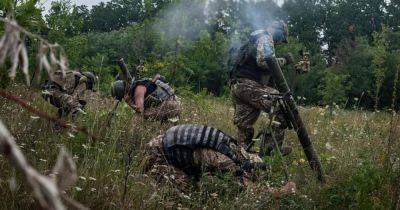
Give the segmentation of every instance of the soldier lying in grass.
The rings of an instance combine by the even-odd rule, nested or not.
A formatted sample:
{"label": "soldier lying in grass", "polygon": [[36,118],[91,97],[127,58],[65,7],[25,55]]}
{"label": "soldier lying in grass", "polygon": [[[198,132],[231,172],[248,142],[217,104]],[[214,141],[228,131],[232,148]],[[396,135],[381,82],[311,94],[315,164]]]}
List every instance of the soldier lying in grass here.
{"label": "soldier lying in grass", "polygon": [[[181,125],[175,126],[166,131],[166,133],[155,138],[146,145],[147,159],[146,157],[145,171],[150,171],[154,173],[158,179],[167,175],[174,178],[178,185],[185,185],[191,180],[198,181],[204,172],[230,172],[237,178],[239,182],[247,186],[251,183],[250,174],[258,169],[265,169],[266,165],[258,155],[247,153],[242,147],[238,146],[236,140],[218,129],[202,125],[191,124],[187,125]],[[291,190],[295,188],[295,183],[289,182],[283,189],[289,189]]]}
{"label": "soldier lying in grass", "polygon": [[83,109],[86,105],[86,101],[82,98],[85,90],[93,90],[94,84],[96,79],[94,74],[91,72],[85,72],[81,73],[77,71],[69,71],[65,72],[65,76],[61,71],[56,71],[52,76],[51,80],[45,82],[45,83],[42,87],[43,90],[42,95],[43,98],[58,109],[58,117],[61,118],[67,117],[69,113],[72,113],[73,120],[79,112],[84,113]]}

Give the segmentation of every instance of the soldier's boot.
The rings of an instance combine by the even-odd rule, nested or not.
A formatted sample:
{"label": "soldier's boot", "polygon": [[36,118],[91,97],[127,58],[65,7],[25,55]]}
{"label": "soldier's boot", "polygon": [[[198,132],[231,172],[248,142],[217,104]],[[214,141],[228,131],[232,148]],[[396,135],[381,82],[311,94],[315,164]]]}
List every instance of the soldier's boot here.
{"label": "soldier's boot", "polygon": [[75,122],[77,118],[78,114],[86,115],[87,113],[84,111],[83,111],[81,107],[77,107],[75,108],[71,111],[72,113],[72,122]]}
{"label": "soldier's boot", "polygon": [[[59,108],[58,111],[58,119],[61,120],[65,118],[67,116],[66,111],[65,111],[61,108]],[[53,126],[54,131],[57,132],[61,132],[62,130],[62,126],[57,122],[55,122]]]}
{"label": "soldier's boot", "polygon": [[243,127],[238,127],[238,141],[239,145],[245,148],[251,143],[254,135],[254,129],[253,127],[241,128]]}
{"label": "soldier's boot", "polygon": [[[275,143],[273,139],[272,134],[269,132],[265,132],[264,135],[264,141],[263,141],[261,146],[260,147],[260,156],[262,157],[266,156],[270,156],[272,155],[272,151],[276,148]],[[280,128],[275,128],[274,130],[273,128],[274,136],[277,142],[281,152],[283,156],[289,155],[292,151],[292,148],[287,146],[283,146],[284,136],[285,130]]]}

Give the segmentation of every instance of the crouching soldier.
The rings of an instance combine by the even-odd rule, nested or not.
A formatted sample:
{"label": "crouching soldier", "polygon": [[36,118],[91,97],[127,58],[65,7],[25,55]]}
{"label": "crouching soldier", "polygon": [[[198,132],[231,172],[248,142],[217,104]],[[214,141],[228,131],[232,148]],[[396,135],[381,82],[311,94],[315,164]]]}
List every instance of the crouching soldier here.
{"label": "crouching soldier", "polygon": [[[166,131],[166,133],[155,138],[146,145],[147,158],[145,160],[144,169],[153,173],[158,181],[162,181],[166,179],[173,179],[172,183],[182,186],[186,186],[191,181],[198,181],[204,172],[230,172],[237,178],[240,183],[246,186],[250,186],[252,182],[250,174],[257,169],[265,169],[266,165],[258,155],[247,153],[242,147],[238,146],[237,141],[220,130],[212,127],[202,125],[190,124],[188,125],[181,125],[175,126]],[[289,182],[291,186],[295,187],[295,183]]]}
{"label": "crouching soldier", "polygon": [[175,94],[172,88],[167,84],[165,78],[162,76],[158,75],[151,79],[133,80],[127,84],[127,81],[119,80],[113,83],[112,88],[112,96],[116,99],[120,101],[123,99],[136,111],[142,114],[145,119],[151,119],[163,121],[173,118],[179,117],[181,112],[181,103],[179,98]]}
{"label": "crouching soldier", "polygon": [[147,144],[146,152],[148,153],[147,163],[145,167],[146,171],[161,168],[170,172],[175,173],[174,177],[186,181],[192,179],[198,181],[204,171],[215,171],[230,172],[238,177],[242,177],[246,172],[250,172],[253,167],[265,167],[264,162],[257,155],[249,154],[237,144],[236,140],[218,129],[203,125],[189,124],[175,126],[166,131],[166,133],[155,138]]}
{"label": "crouching soldier", "polygon": [[60,118],[67,117],[69,113],[72,113],[72,118],[75,119],[78,112],[85,113],[83,110],[87,102],[82,98],[85,90],[93,90],[94,84],[96,79],[94,74],[91,72],[85,72],[81,73],[77,71],[69,71],[65,72],[65,76],[61,71],[57,71],[52,75],[52,79],[45,82],[45,83],[42,87],[42,97],[47,101],[58,109],[58,117]]}

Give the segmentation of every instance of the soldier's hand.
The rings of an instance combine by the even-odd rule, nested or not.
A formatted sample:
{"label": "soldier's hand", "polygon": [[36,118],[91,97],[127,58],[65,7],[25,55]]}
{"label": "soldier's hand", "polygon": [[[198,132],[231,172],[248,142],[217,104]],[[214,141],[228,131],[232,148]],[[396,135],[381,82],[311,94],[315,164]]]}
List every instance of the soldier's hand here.
{"label": "soldier's hand", "polygon": [[287,54],[282,57],[284,57],[286,61],[286,65],[288,65],[294,63],[294,58],[292,53],[287,53]]}
{"label": "soldier's hand", "polygon": [[86,76],[82,76],[79,80],[79,84],[87,83],[88,79]]}
{"label": "soldier's hand", "polygon": [[295,66],[296,73],[299,74],[304,74],[309,72],[310,64],[306,61],[299,61]]}

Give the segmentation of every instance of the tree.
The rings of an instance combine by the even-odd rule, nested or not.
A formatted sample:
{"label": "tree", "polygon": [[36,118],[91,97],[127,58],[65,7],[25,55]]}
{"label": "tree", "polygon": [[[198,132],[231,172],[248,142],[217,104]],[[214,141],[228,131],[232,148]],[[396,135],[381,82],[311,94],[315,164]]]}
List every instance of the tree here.
{"label": "tree", "polygon": [[61,0],[51,3],[51,8],[48,15],[46,17],[47,22],[50,29],[49,36],[49,40],[63,42],[65,41],[65,37],[72,37],[78,35],[81,31],[83,27],[84,21],[84,16],[80,12],[80,8],[72,5],[71,0]]}
{"label": "tree", "polygon": [[284,11],[288,13],[289,18],[290,32],[292,34],[298,38],[300,42],[304,43],[308,49],[315,53],[320,51],[320,47],[322,44],[321,33],[323,33],[324,17],[324,9],[320,3],[316,0],[289,0],[284,3],[282,7]]}
{"label": "tree", "polygon": [[325,104],[328,104],[332,106],[334,103],[337,104],[343,104],[347,99],[347,92],[351,87],[351,83],[348,82],[349,77],[348,75],[338,74],[333,73],[332,69],[327,69],[326,73],[324,77],[323,82],[320,86],[319,93],[322,97],[323,100]]}
{"label": "tree", "polygon": [[0,16],[3,17],[10,16],[14,17],[18,21],[19,25],[35,33],[41,33],[45,28],[45,23],[42,17],[42,13],[41,9],[36,7],[37,0],[28,0],[17,3],[19,1],[8,0],[0,1]]}
{"label": "tree", "polygon": [[374,46],[373,51],[374,53],[372,62],[374,70],[374,74],[376,90],[375,95],[375,103],[374,108],[377,109],[379,104],[379,97],[383,83],[384,83],[385,76],[387,69],[386,65],[385,64],[387,57],[387,49],[388,45],[387,38],[387,32],[388,34],[387,28],[384,28],[382,32],[379,33],[375,32],[373,36],[374,36]]}

